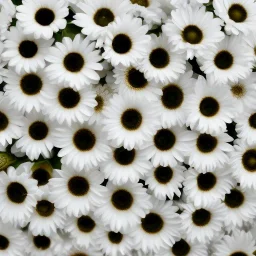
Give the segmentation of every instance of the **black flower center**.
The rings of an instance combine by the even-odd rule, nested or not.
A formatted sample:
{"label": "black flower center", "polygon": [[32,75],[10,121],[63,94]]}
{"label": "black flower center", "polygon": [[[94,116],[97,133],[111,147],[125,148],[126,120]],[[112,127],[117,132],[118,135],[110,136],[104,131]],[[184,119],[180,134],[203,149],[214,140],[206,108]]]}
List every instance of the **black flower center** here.
{"label": "black flower center", "polygon": [[256,129],[256,113],[252,114],[249,118],[249,123],[252,128]]}
{"label": "black flower center", "polygon": [[114,21],[114,15],[111,10],[106,8],[104,8],[97,10],[97,11],[94,16],[94,22],[98,25],[102,27],[108,26],[109,23],[113,21]]}
{"label": "black flower center", "polygon": [[244,167],[247,171],[252,172],[256,171],[256,151],[255,149],[251,149],[249,150],[248,150],[243,154],[242,159],[242,163]]}
{"label": "black flower center", "polygon": [[41,89],[43,84],[41,78],[35,74],[27,74],[22,78],[20,82],[20,86],[23,92],[24,93],[28,95],[34,95],[39,93]]}
{"label": "black flower center", "polygon": [[41,235],[37,236],[34,236],[33,240],[34,244],[38,249],[45,250],[49,248],[51,243],[51,240],[49,238],[45,236],[40,236]]}
{"label": "black flower center", "polygon": [[214,174],[210,172],[206,173],[200,173],[197,178],[197,184],[200,190],[204,191],[208,191],[212,189],[215,185],[217,180]]}
{"label": "black flower center", "polygon": [[79,92],[75,91],[71,88],[64,88],[59,92],[58,99],[62,107],[70,109],[76,107],[80,101],[80,96]]}
{"label": "black flower center", "polygon": [[142,122],[142,116],[140,112],[138,110],[134,109],[126,109],[128,110],[124,111],[121,117],[121,122],[124,128],[128,130],[135,130],[139,128]]}
{"label": "black flower center", "polygon": [[191,44],[198,44],[202,41],[203,37],[203,33],[202,32],[197,26],[193,25],[186,26],[182,33],[183,40]]}
{"label": "black flower center", "polygon": [[97,95],[95,99],[97,103],[97,104],[94,108],[94,109],[96,112],[100,112],[103,108],[104,104],[104,101],[102,97],[98,95]]}
{"label": "black flower center", "polygon": [[112,231],[111,230],[108,234],[109,241],[115,244],[119,244],[122,240],[123,239],[123,235],[119,232],[116,233]]}
{"label": "black flower center", "polygon": [[35,20],[42,26],[48,26],[53,22],[55,18],[55,14],[54,13],[51,9],[45,8],[41,8],[36,12],[35,16]]}
{"label": "black flower center", "polygon": [[149,5],[149,1],[147,0],[131,0],[132,5],[133,4],[137,4],[141,6],[148,7]]}
{"label": "black flower center", "polygon": [[79,72],[83,67],[85,63],[83,56],[81,54],[74,52],[73,52],[66,55],[63,62],[66,69],[71,72]]}
{"label": "black flower center", "polygon": [[163,94],[161,98],[163,106],[168,109],[175,109],[181,106],[182,103],[184,98],[183,92],[178,86],[174,84],[171,84],[163,88]]}
{"label": "black flower center", "polygon": [[217,144],[217,139],[209,134],[200,134],[197,140],[197,148],[203,153],[207,153],[211,152],[216,148]]}
{"label": "black flower center", "polygon": [[184,256],[188,255],[188,254],[190,251],[190,245],[183,239],[180,240],[173,245],[172,249],[172,253],[176,256]]}
{"label": "black flower center", "polygon": [[38,186],[42,186],[47,184],[48,183],[50,178],[51,178],[51,176],[47,170],[40,168],[39,168],[34,171],[33,172],[32,177],[36,180],[38,181]]}
{"label": "black flower center", "polygon": [[77,221],[77,225],[80,231],[87,233],[91,232],[94,228],[96,225],[93,219],[89,216],[81,216]]}
{"label": "black flower center", "polygon": [[148,82],[145,77],[143,73],[138,70],[134,68],[132,68],[128,71],[127,75],[127,79],[129,84],[132,88],[139,89],[145,88],[147,86]]}
{"label": "black flower center", "polygon": [[38,201],[36,206],[36,210],[39,215],[44,217],[48,217],[52,215],[54,211],[55,208],[53,203],[50,202],[46,200],[40,200],[42,201]]}
{"label": "black flower center", "polygon": [[37,122],[32,123],[29,128],[29,133],[30,137],[34,139],[35,140],[42,140],[46,138],[48,133],[48,127],[45,123],[40,121],[35,121]]}
{"label": "black flower center", "polygon": [[19,53],[25,58],[31,58],[35,56],[38,50],[38,47],[35,42],[27,40],[23,41],[22,41],[19,46]]}
{"label": "black flower center", "polygon": [[247,16],[247,12],[246,10],[242,5],[238,4],[234,4],[229,8],[228,12],[229,18],[238,23],[244,22],[246,20]]}
{"label": "black flower center", "polygon": [[227,206],[231,208],[237,208],[241,206],[243,204],[244,200],[244,195],[240,191],[236,189],[232,189],[230,193],[225,195],[225,197],[224,201]]}
{"label": "black flower center", "polygon": [[2,250],[6,250],[7,249],[9,245],[9,241],[5,236],[1,235],[0,236],[0,252]]}
{"label": "black flower center", "polygon": [[162,218],[158,214],[154,213],[150,213],[146,215],[146,217],[141,220],[141,224],[144,231],[152,234],[157,233],[162,230],[163,226],[164,226],[164,222]]}
{"label": "black flower center", "polygon": [[239,98],[243,97],[246,91],[243,85],[241,84],[237,84],[233,86],[232,85],[231,91],[234,97]]}
{"label": "black flower center", "polygon": [[156,68],[160,68],[158,69],[164,68],[169,64],[170,60],[169,54],[168,53],[165,49],[161,48],[156,48],[158,49],[154,49],[150,54],[149,57],[150,63]]}
{"label": "black flower center", "polygon": [[211,213],[208,211],[202,208],[197,210],[192,214],[192,220],[195,225],[199,226],[203,226],[207,225],[210,221],[211,217]]}
{"label": "black flower center", "polygon": [[160,129],[162,130],[158,130],[154,137],[154,143],[157,148],[162,151],[165,151],[170,149],[175,145],[176,139],[176,138],[173,132],[167,129]]}
{"label": "black flower center", "polygon": [[79,176],[75,176],[71,178],[70,179],[68,182],[68,188],[71,194],[75,195],[76,196],[83,196],[88,193],[89,189],[89,184],[87,180],[83,177]]}
{"label": "black flower center", "polygon": [[217,114],[219,110],[219,104],[217,100],[211,97],[205,97],[201,102],[199,107],[202,114],[203,115],[207,117],[211,117]]}
{"label": "black flower center", "polygon": [[230,255],[231,256],[247,256],[249,255],[243,252],[235,252]]}
{"label": "black flower center", "polygon": [[215,56],[214,61],[215,65],[220,69],[224,69],[222,70],[229,69],[233,64],[233,57],[228,51],[222,50],[224,51],[221,51]]}
{"label": "black flower center", "polygon": [[119,34],[115,36],[112,42],[112,47],[115,52],[119,54],[124,54],[128,52],[129,52],[132,47],[132,42],[130,38],[127,35],[123,34]]}
{"label": "black flower center", "polygon": [[87,151],[91,150],[94,146],[96,142],[96,138],[95,136],[90,130],[86,129],[80,129],[75,133],[73,137],[73,141],[76,147],[81,151]]}
{"label": "black flower center", "polygon": [[115,149],[114,153],[114,157],[117,163],[121,165],[128,165],[132,163],[134,161],[136,153],[135,149],[129,150],[125,149],[124,147],[120,147],[120,148]]}
{"label": "black flower center", "polygon": [[133,202],[133,198],[131,194],[128,191],[121,189],[113,193],[111,199],[113,206],[119,210],[127,210],[132,206]]}
{"label": "black flower center", "polygon": [[0,111],[0,131],[2,131],[6,129],[9,123],[9,121],[7,117],[4,113]]}
{"label": "black flower center", "polygon": [[11,202],[19,204],[24,202],[27,196],[27,191],[25,187],[21,184],[17,182],[13,182],[9,184],[7,188],[7,195],[10,201],[13,201]]}
{"label": "black flower center", "polygon": [[173,170],[168,166],[166,167],[160,166],[156,168],[154,172],[154,176],[157,181],[162,184],[166,184],[167,183],[172,179],[173,175]]}

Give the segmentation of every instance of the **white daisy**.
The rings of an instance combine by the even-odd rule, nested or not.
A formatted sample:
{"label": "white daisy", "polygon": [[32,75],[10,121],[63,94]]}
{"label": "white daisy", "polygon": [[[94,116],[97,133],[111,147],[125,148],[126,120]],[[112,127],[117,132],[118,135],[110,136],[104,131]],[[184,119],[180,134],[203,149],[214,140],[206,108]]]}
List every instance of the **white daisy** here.
{"label": "white daisy", "polygon": [[161,200],[165,200],[166,196],[171,199],[173,199],[175,193],[179,198],[181,195],[180,189],[182,188],[182,183],[184,180],[184,172],[186,169],[185,167],[180,165],[176,165],[175,167],[168,166],[164,167],[160,165],[155,168],[151,168],[150,173],[149,171],[146,175],[145,184],[147,184],[150,191],[152,191],[154,196],[158,199]]}
{"label": "white daisy", "polygon": [[102,65],[98,63],[101,59],[101,56],[99,54],[99,50],[95,50],[95,43],[90,41],[88,38],[83,39],[80,34],[77,34],[73,41],[68,37],[64,37],[61,42],[56,42],[54,47],[51,47],[45,59],[51,64],[46,68],[46,72],[48,73],[49,79],[62,83],[67,84],[73,88],[79,90],[87,85],[94,84],[98,82],[100,78],[96,71],[98,70],[102,70]]}
{"label": "white daisy", "polygon": [[225,31],[229,34],[233,34],[238,35],[240,31],[244,34],[248,34],[251,32],[250,31],[254,30],[256,19],[256,5],[254,1],[255,0],[230,0],[218,1],[214,0],[213,2],[214,10],[215,14],[221,18],[225,23]]}
{"label": "white daisy", "polygon": [[25,34],[32,34],[36,39],[43,38],[48,40],[53,37],[53,34],[66,27],[67,22],[65,18],[68,14],[68,8],[67,4],[65,0],[58,0],[54,1],[48,0],[40,0],[36,1],[32,0],[23,1],[23,4],[17,7],[17,12],[16,16],[18,20],[18,24],[23,28]]}
{"label": "white daisy", "polygon": [[95,215],[101,219],[103,225],[110,227],[110,229],[116,232],[118,231],[122,232],[136,227],[140,223],[140,219],[145,217],[149,212],[152,207],[152,203],[150,201],[150,197],[147,193],[145,187],[144,189],[141,183],[134,183],[128,182],[122,185],[113,185],[109,182],[107,185],[108,191],[104,195],[104,203],[101,204],[100,207],[95,210]]}
{"label": "white daisy", "polygon": [[168,38],[169,42],[174,46],[172,50],[179,52],[186,52],[186,59],[193,59],[194,56],[197,56],[199,50],[206,49],[213,46],[218,42],[222,41],[225,36],[221,30],[222,20],[214,17],[212,12],[206,12],[206,7],[198,5],[196,6],[186,5],[182,8],[178,8],[171,13],[172,19],[168,20],[163,27],[164,32]]}
{"label": "white daisy", "polygon": [[12,26],[7,34],[7,39],[4,43],[5,50],[2,56],[3,60],[7,60],[10,67],[15,67],[16,72],[19,73],[24,70],[27,72],[36,72],[40,68],[44,68],[46,64],[45,63],[45,57],[49,50],[49,47],[53,44],[53,39],[46,40],[42,39],[34,39],[33,35],[25,35],[22,30],[19,26],[16,27]]}
{"label": "white daisy", "polygon": [[133,98],[128,97],[115,94],[110,100],[110,105],[106,107],[104,113],[105,118],[103,121],[104,128],[102,129],[108,133],[107,139],[113,141],[118,147],[123,145],[126,149],[130,150],[135,147],[141,147],[144,142],[149,140],[153,134],[158,121],[157,117],[158,114],[152,103],[150,105],[146,100],[142,101],[138,101]]}
{"label": "white daisy", "polygon": [[104,196],[107,192],[106,188],[100,185],[103,182],[104,178],[100,172],[96,170],[90,170],[90,172],[80,172],[71,168],[62,165],[62,170],[56,170],[59,175],[59,177],[52,178],[49,182],[50,190],[50,199],[55,205],[55,207],[64,210],[69,216],[73,216],[78,217],[82,215],[86,215],[90,210],[94,210],[95,207],[101,204],[104,200]]}
{"label": "white daisy", "polygon": [[171,201],[166,202],[157,200],[152,198],[153,207],[149,213],[145,217],[141,219],[141,223],[138,228],[131,233],[134,239],[134,248],[140,249],[145,253],[155,252],[155,253],[161,249],[166,249],[171,246],[179,239],[180,235],[180,225],[181,225],[179,216],[176,212],[178,209],[178,207],[172,205]]}
{"label": "white daisy", "polygon": [[166,84],[174,81],[178,79],[180,75],[184,73],[186,68],[185,63],[186,63],[184,54],[178,54],[174,52],[168,43],[167,38],[163,35],[158,37],[152,33],[151,40],[148,46],[146,55],[143,59],[138,65],[140,72],[144,72],[146,79],[150,80],[154,79],[156,82],[160,82]]}
{"label": "white daisy", "polygon": [[191,127],[192,130],[197,130],[202,133],[220,134],[226,131],[226,123],[231,123],[234,116],[233,113],[234,111],[232,102],[230,96],[229,96],[227,87],[222,87],[220,91],[218,87],[217,87],[210,83],[204,78],[201,75],[197,80],[194,92],[190,95],[186,106],[187,116],[186,125]]}
{"label": "white daisy", "polygon": [[97,248],[93,246],[92,246],[88,249],[86,249],[77,247],[73,247],[69,252],[67,255],[68,256],[102,256],[102,252]]}
{"label": "white daisy", "polygon": [[202,207],[210,205],[213,202],[220,199],[224,199],[226,193],[228,193],[235,184],[234,180],[231,177],[231,170],[225,168],[221,169],[219,168],[209,172],[203,173],[195,169],[191,168],[185,172],[185,181],[183,182],[184,188],[184,192],[186,195],[188,200],[192,202],[197,207],[202,206]]}
{"label": "white daisy", "polygon": [[146,55],[146,49],[150,41],[150,36],[145,34],[148,32],[148,26],[142,24],[142,20],[138,18],[134,18],[129,15],[124,15],[121,17],[117,17],[115,21],[109,25],[109,30],[105,40],[104,51],[102,55],[105,59],[109,61],[113,66],[117,66],[119,64],[123,64],[124,66],[135,65],[142,57]]}
{"label": "white daisy", "polygon": [[107,143],[105,135],[100,129],[100,127],[93,125],[73,123],[72,127],[64,127],[56,128],[54,139],[54,143],[56,147],[61,148],[59,152],[58,151],[58,156],[61,157],[61,163],[64,164],[71,165],[75,169],[79,171],[85,168],[88,169],[88,168],[97,167],[101,161],[105,161],[108,157],[111,150]]}
{"label": "white daisy", "polygon": [[254,66],[256,63],[256,33],[253,29],[251,32],[252,33],[250,33],[245,37],[243,37],[243,38],[249,46],[251,50],[252,54],[254,57]]}

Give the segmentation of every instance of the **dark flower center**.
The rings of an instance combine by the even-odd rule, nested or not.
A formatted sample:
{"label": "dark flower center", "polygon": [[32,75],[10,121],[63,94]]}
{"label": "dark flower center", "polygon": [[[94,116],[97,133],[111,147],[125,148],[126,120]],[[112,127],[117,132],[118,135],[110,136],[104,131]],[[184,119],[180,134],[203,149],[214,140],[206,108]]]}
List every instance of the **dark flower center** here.
{"label": "dark flower center", "polygon": [[243,204],[244,200],[244,195],[240,191],[236,189],[232,189],[230,193],[225,195],[225,197],[224,201],[227,206],[231,208],[237,208],[241,206]]}
{"label": "dark flower center", "polygon": [[89,189],[89,184],[87,180],[83,177],[79,176],[75,176],[71,178],[70,179],[68,182],[68,188],[71,194],[75,196],[83,196],[88,193]]}
{"label": "dark flower center", "polygon": [[239,98],[243,97],[246,91],[245,90],[244,86],[242,84],[239,84],[232,86],[231,91],[234,97]]}
{"label": "dark flower center", "polygon": [[142,116],[140,112],[138,110],[134,109],[128,109],[122,114],[121,119],[121,121],[124,128],[128,130],[135,130],[139,128],[142,122]]}
{"label": "dark flower center", "polygon": [[163,106],[169,109],[175,109],[181,106],[182,103],[184,98],[183,92],[178,86],[174,84],[171,84],[163,88],[163,94],[161,98]]}
{"label": "dark flower center", "polygon": [[110,241],[111,242],[115,244],[118,244],[122,241],[123,237],[123,236],[120,232],[116,233],[112,231],[111,231],[108,233],[108,237]]}
{"label": "dark flower center", "polygon": [[71,255],[72,256],[89,256],[83,253],[76,253]]}
{"label": "dark flower center", "polygon": [[31,58],[35,56],[38,50],[38,47],[35,42],[27,40],[23,41],[22,41],[19,46],[19,53],[25,58]]}
{"label": "dark flower center", "polygon": [[244,167],[247,171],[252,172],[256,171],[256,151],[255,149],[251,149],[249,150],[248,150],[243,154],[242,159],[242,163]]}
{"label": "dark flower center", "polygon": [[202,41],[203,37],[203,33],[202,32],[197,26],[193,25],[186,26],[182,33],[183,40],[191,44],[198,44]]}
{"label": "dark flower center", "polygon": [[231,256],[248,256],[246,253],[242,252],[235,252],[230,255]]}
{"label": "dark flower center", "polygon": [[256,113],[252,114],[249,118],[249,123],[252,128],[256,129]]}
{"label": "dark flower center", "polygon": [[160,129],[162,130],[158,130],[154,137],[154,143],[157,148],[162,151],[165,151],[170,149],[175,145],[176,139],[176,138],[173,132],[167,129]]}
{"label": "dark flower center", "polygon": [[41,235],[37,236],[34,236],[33,240],[34,244],[38,249],[45,250],[49,248],[51,243],[51,240],[49,238],[45,236],[40,236]]}
{"label": "dark flower center", "polygon": [[23,92],[24,93],[28,95],[34,95],[39,93],[41,89],[43,84],[41,78],[35,74],[27,74],[21,79],[20,86]]}
{"label": "dark flower center", "polygon": [[207,225],[210,221],[211,217],[211,213],[208,211],[202,208],[197,210],[192,214],[192,220],[195,225],[199,226],[203,226]]}
{"label": "dark flower center", "polygon": [[76,107],[80,101],[80,96],[79,92],[75,91],[71,88],[64,88],[59,92],[58,99],[62,107],[70,109]]}
{"label": "dark flower center", "polygon": [[114,15],[111,10],[106,8],[104,8],[97,10],[97,11],[94,16],[94,22],[98,25],[102,27],[108,26],[109,23],[113,21],[114,21]]}
{"label": "dark flower center", "polygon": [[38,186],[42,186],[47,184],[48,183],[50,178],[51,178],[51,176],[47,170],[40,168],[39,168],[34,171],[33,172],[32,177],[36,180],[38,181]]}
{"label": "dark flower center", "polygon": [[131,194],[128,191],[121,189],[113,193],[111,199],[113,206],[119,210],[127,210],[132,206],[133,202],[133,198]]}
{"label": "dark flower center", "polygon": [[168,53],[165,49],[161,48],[156,48],[158,49],[154,49],[150,54],[149,58],[150,62],[155,68],[160,68],[158,69],[164,68],[169,64],[170,60],[169,54]]}
{"label": "dark flower center", "polygon": [[137,4],[141,6],[148,7],[149,5],[149,4],[148,0],[131,0],[132,5],[133,4]]}
{"label": "dark flower center", "polygon": [[94,228],[96,225],[93,219],[89,216],[81,216],[77,221],[77,225],[80,231],[87,233],[91,232]]}
{"label": "dark flower center", "polygon": [[73,141],[76,147],[81,151],[87,151],[91,150],[94,146],[96,142],[96,138],[95,136],[90,130],[86,129],[80,129],[75,133],[73,137]]}
{"label": "dark flower center", "polygon": [[38,10],[35,15],[35,19],[40,25],[44,26],[48,26],[53,22],[55,18],[55,14],[54,13],[51,9],[46,8],[42,8]]}
{"label": "dark flower center", "polygon": [[0,235],[0,252],[2,250],[6,250],[8,248],[9,244],[9,240],[4,236]]}
{"label": "dark flower center", "polygon": [[219,110],[219,104],[217,100],[211,97],[205,97],[201,102],[199,107],[202,114],[203,115],[207,117],[211,117],[217,114]]}
{"label": "dark flower center", "polygon": [[146,217],[141,220],[141,224],[144,231],[152,234],[157,233],[162,230],[163,226],[164,226],[164,222],[162,218],[158,214],[154,213],[150,213],[146,215]]}
{"label": "dark flower center", "polygon": [[35,121],[37,122],[32,123],[29,128],[29,133],[30,137],[34,139],[35,140],[42,140],[46,138],[48,133],[48,129],[47,125],[43,122],[39,121]]}
{"label": "dark flower center", "polygon": [[215,56],[214,61],[215,65],[220,69],[224,69],[222,70],[229,69],[233,64],[233,57],[228,51],[222,50],[224,51],[221,51]]}
{"label": "dark flower center", "polygon": [[134,160],[136,153],[135,149],[129,150],[125,149],[124,147],[120,147],[120,148],[115,149],[114,153],[114,157],[117,163],[119,163],[121,165],[127,165],[131,164]]}
{"label": "dark flower center", "polygon": [[166,167],[160,166],[156,168],[154,172],[154,176],[157,181],[162,184],[166,184],[167,183],[172,179],[173,175],[173,170],[168,166]]}
{"label": "dark flower center", "polygon": [[172,253],[176,256],[184,256],[188,255],[188,254],[190,251],[190,245],[183,239],[180,240],[173,245],[172,249]]}
{"label": "dark flower center", "polygon": [[212,189],[215,185],[217,180],[214,174],[210,172],[206,172],[208,173],[200,173],[197,178],[197,184],[200,190],[204,191],[208,191]]}
{"label": "dark flower center", "polygon": [[96,112],[100,112],[102,110],[104,105],[104,101],[102,97],[98,95],[97,95],[95,99],[97,102],[97,104],[94,108],[94,109]]}
{"label": "dark flower center", "polygon": [[135,68],[131,68],[128,72],[127,77],[128,82],[131,87],[137,89],[141,89],[146,87],[148,83],[148,82],[145,77],[143,73],[136,69]]}
{"label": "dark flower center", "polygon": [[53,203],[50,202],[46,200],[40,200],[42,201],[38,201],[36,206],[36,210],[39,215],[44,217],[48,217],[52,215],[54,211],[55,208]]}
{"label": "dark flower center", "polygon": [[123,34],[119,34],[115,36],[112,42],[112,47],[115,52],[119,54],[124,54],[128,52],[129,52],[132,47],[132,42],[130,38],[127,35]]}
{"label": "dark flower center", "polygon": [[247,16],[247,12],[246,10],[242,5],[238,4],[234,4],[229,8],[228,12],[229,18],[238,23],[244,22],[246,20]]}
{"label": "dark flower center", "polygon": [[66,55],[63,62],[66,69],[71,72],[79,72],[83,67],[85,63],[83,56],[81,54],[74,52],[73,52]]}
{"label": "dark flower center", "polygon": [[7,117],[4,113],[0,111],[0,131],[2,131],[6,129],[9,123],[9,121]]}
{"label": "dark flower center", "polygon": [[13,182],[9,184],[7,188],[7,195],[10,201],[13,201],[11,202],[15,203],[19,204],[24,202],[27,196],[27,191],[23,185],[17,182]]}
{"label": "dark flower center", "polygon": [[217,139],[209,134],[200,134],[197,140],[197,148],[203,153],[207,153],[211,152],[216,148],[217,144]]}

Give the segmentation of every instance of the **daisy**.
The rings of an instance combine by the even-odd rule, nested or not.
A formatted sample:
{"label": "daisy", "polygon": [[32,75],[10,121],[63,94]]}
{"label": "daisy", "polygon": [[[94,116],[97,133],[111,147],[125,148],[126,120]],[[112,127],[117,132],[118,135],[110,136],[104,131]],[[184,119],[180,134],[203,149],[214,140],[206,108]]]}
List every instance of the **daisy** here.
{"label": "daisy", "polygon": [[192,129],[197,130],[202,133],[220,134],[226,131],[226,123],[231,123],[234,116],[233,113],[233,105],[229,96],[227,87],[223,87],[220,91],[218,87],[217,87],[210,83],[204,78],[201,75],[197,80],[194,93],[189,96],[188,102],[186,106],[187,116],[186,125]]}
{"label": "daisy", "polygon": [[43,107],[43,103],[46,98],[43,94],[49,92],[51,86],[47,76],[43,70],[39,70],[36,72],[21,72],[21,74],[16,73],[11,70],[8,70],[5,80],[6,84],[4,88],[5,94],[13,108],[23,113],[25,112],[29,113],[33,110],[40,112]]}
{"label": "daisy", "polygon": [[138,18],[134,18],[129,15],[124,15],[121,17],[117,17],[115,21],[109,25],[108,32],[105,40],[104,51],[102,55],[105,59],[109,61],[113,66],[117,66],[118,64],[122,64],[125,66],[133,65],[144,56],[146,55],[146,48],[150,41],[150,36],[145,34],[148,32],[148,25],[142,25],[142,20]]}
{"label": "daisy", "polygon": [[46,0],[40,0],[36,1],[32,0],[23,1],[23,5],[17,6],[17,12],[16,16],[18,20],[18,24],[23,28],[25,34],[32,34],[36,39],[41,38],[48,40],[53,37],[53,34],[66,27],[67,22],[65,18],[68,14],[68,8],[67,4],[65,0],[58,0],[54,1]]}
{"label": "daisy", "polygon": [[256,63],[256,33],[253,29],[251,32],[252,33],[250,33],[245,37],[243,37],[246,42],[249,46],[251,50],[252,54],[254,57],[254,66]]}
{"label": "daisy", "polygon": [[84,168],[89,169],[87,168],[97,167],[101,161],[106,161],[111,150],[106,141],[105,134],[101,132],[100,127],[93,125],[75,123],[70,127],[64,127],[56,128],[56,132],[54,134],[54,142],[56,147],[61,148],[59,152],[58,151],[58,156],[61,157],[61,163],[66,164],[71,166],[75,169],[79,171],[83,170]]}
{"label": "daisy", "polygon": [[216,232],[218,232],[221,230],[225,213],[224,207],[220,203],[219,201],[214,201],[209,206],[201,208],[200,207],[196,207],[191,204],[184,204],[184,210],[180,216],[182,221],[181,223],[181,227],[184,232],[186,232],[188,239],[193,242],[197,242],[205,244],[207,242],[212,240]]}
{"label": "daisy", "polygon": [[182,54],[178,54],[174,52],[168,43],[166,36],[162,35],[158,37],[152,33],[151,40],[147,48],[147,54],[139,64],[139,70],[144,73],[146,78],[151,81],[153,78],[156,82],[160,82],[166,84],[173,81],[178,79],[180,75],[184,73],[186,68],[185,63],[186,63],[185,58]]}
{"label": "daisy", "polygon": [[200,51],[199,56],[199,61],[201,64],[200,69],[206,74],[207,78],[213,83],[217,83],[224,84],[230,82],[236,82],[240,79],[245,79],[250,73],[252,66],[253,57],[250,50],[248,45],[240,38],[242,37],[229,36],[231,37],[225,37],[225,39],[220,42],[216,44],[216,47],[208,48]]}
{"label": "daisy", "polygon": [[105,178],[110,180],[114,184],[121,185],[129,181],[133,183],[137,183],[144,175],[148,173],[152,166],[141,150],[135,149],[128,150],[123,147],[113,148],[111,156],[108,160],[101,163],[100,165],[100,169],[104,174]]}
{"label": "daisy", "polygon": [[110,100],[110,104],[106,108],[104,112],[105,119],[103,121],[104,126],[103,131],[106,131],[108,135],[106,139],[113,141],[118,147],[123,145],[126,149],[130,150],[135,147],[141,147],[144,142],[149,140],[151,135],[153,135],[155,127],[158,121],[157,118],[158,114],[155,109],[153,104],[148,105],[147,101],[138,101],[133,98],[128,97],[115,94]]}
{"label": "daisy", "polygon": [[195,134],[191,132],[186,131],[184,127],[179,127],[175,126],[170,128],[160,128],[156,130],[154,135],[151,138],[150,142],[143,144],[143,151],[147,158],[150,159],[154,167],[161,165],[165,167],[166,166],[176,166],[178,162],[183,162],[184,158],[184,154],[190,147],[191,141],[195,140]]}
{"label": "daisy", "polygon": [[187,197],[188,201],[191,201],[196,207],[205,206],[209,206],[213,202],[217,200],[224,199],[226,193],[230,192],[231,189],[235,184],[234,180],[231,177],[231,169],[222,168],[224,169],[219,168],[205,173],[202,173],[196,169],[190,168],[185,174],[185,181],[183,182],[184,190],[183,190]]}
{"label": "daisy", "polygon": [[47,92],[43,92],[44,100],[43,99],[44,107],[44,114],[52,120],[56,121],[60,124],[66,124],[69,126],[75,122],[82,123],[87,120],[91,117],[93,113],[93,109],[97,106],[97,101],[95,100],[96,94],[95,92],[91,90],[91,86],[87,86],[86,88],[78,90],[74,90],[73,88],[62,85],[52,86]]}
{"label": "daisy", "polygon": [[176,165],[175,167],[167,166],[166,167],[160,165],[155,168],[151,168],[151,169],[146,175],[145,184],[147,184],[150,191],[152,191],[154,196],[158,199],[161,200],[165,200],[167,195],[168,198],[173,199],[174,195],[174,194],[180,198],[181,194],[180,190],[182,187],[182,183],[184,180],[184,172],[186,169],[185,167],[180,165]]}
{"label": "daisy", "polygon": [[136,249],[141,249],[144,253],[148,253],[153,252],[155,253],[161,249],[166,249],[174,244],[179,239],[180,235],[180,220],[179,216],[176,212],[178,209],[178,207],[172,205],[171,201],[166,202],[157,200],[152,198],[153,207],[149,213],[145,217],[141,219],[141,223],[138,228],[131,233],[134,239],[134,245]]}
{"label": "daisy", "polygon": [[228,35],[233,34],[238,35],[240,31],[243,34],[249,34],[254,28],[254,27],[256,20],[256,5],[254,1],[255,0],[232,0],[218,1],[214,0],[213,3],[215,14],[221,18],[225,23],[225,30]]}
{"label": "daisy", "polygon": [[150,201],[150,196],[146,192],[141,183],[134,183],[128,182],[122,185],[113,185],[109,182],[107,185],[108,191],[104,195],[104,203],[101,204],[100,207],[95,210],[95,215],[101,219],[103,225],[110,227],[110,229],[116,232],[118,231],[122,232],[136,227],[140,223],[140,219],[145,217],[146,215],[152,207],[152,203]]}
{"label": "daisy", "polygon": [[90,210],[94,210],[94,208],[103,202],[103,197],[107,192],[106,188],[100,185],[104,180],[104,178],[100,172],[96,170],[90,170],[90,172],[80,172],[71,168],[62,165],[62,170],[56,170],[59,176],[59,177],[52,178],[49,182],[50,192],[50,199],[54,204],[56,208],[63,210],[70,216],[78,217],[82,215],[86,215]]}
{"label": "daisy", "polygon": [[193,145],[190,146],[189,150],[186,155],[188,156],[188,164],[196,169],[200,170],[203,173],[219,168],[223,167],[229,160],[227,153],[233,151],[233,147],[228,142],[233,141],[233,138],[226,133],[223,133],[217,136],[212,135],[204,133],[200,134],[201,133],[195,133],[196,139],[193,141]]}
{"label": "daisy", "polygon": [[110,24],[115,21],[117,17],[122,17],[130,11],[131,7],[128,0],[123,1],[113,0],[100,0],[98,1],[92,1],[80,2],[77,6],[83,11],[76,14],[73,18],[76,19],[72,23],[78,26],[83,28],[82,33],[89,37],[92,40],[97,40],[96,47],[102,47],[105,39],[106,34],[108,33]]}
{"label": "daisy", "polygon": [[97,248],[93,246],[92,246],[88,249],[86,249],[77,247],[73,247],[69,252],[67,256],[102,256],[102,252]]}
{"label": "daisy", "polygon": [[51,80],[58,81],[58,83],[62,83],[67,84],[73,88],[79,90],[87,85],[94,84],[98,82],[100,78],[96,71],[98,70],[102,70],[102,65],[98,63],[101,59],[101,56],[99,54],[99,50],[95,50],[95,43],[90,41],[88,38],[83,39],[83,37],[79,34],[77,34],[72,42],[71,38],[65,37],[63,38],[61,43],[57,42],[54,47],[51,47],[45,59],[51,64],[45,69],[48,75]]}
{"label": "daisy", "polygon": [[162,94],[162,92],[160,88],[159,89],[159,84],[154,82],[155,81],[150,81],[146,79],[144,73],[138,70],[136,67],[132,66],[125,67],[125,66],[120,65],[115,67],[114,71],[115,83],[115,91],[122,95],[126,95],[135,99],[139,101],[142,100],[146,99],[150,101],[154,101],[158,99]]}
{"label": "daisy", "polygon": [[21,71],[32,72],[36,72],[40,68],[45,68],[45,57],[49,50],[49,47],[53,44],[54,39],[45,40],[43,39],[34,39],[33,35],[27,35],[23,33],[22,29],[18,26],[16,27],[12,26],[7,34],[7,39],[4,43],[5,50],[2,56],[3,60],[8,61],[8,65],[11,67],[15,67],[16,73],[21,73]]}
{"label": "daisy", "polygon": [[33,209],[36,205],[37,199],[40,194],[36,184],[38,183],[29,177],[28,173],[25,172],[19,173],[22,167],[18,167],[16,171],[13,167],[8,167],[7,172],[0,172],[0,202],[1,200],[0,209],[0,217],[4,223],[9,222],[16,226],[19,225],[23,225],[28,221],[32,214]]}
{"label": "daisy", "polygon": [[169,19],[163,27],[163,30],[167,37],[169,42],[174,46],[172,50],[179,52],[186,52],[186,59],[193,59],[193,57],[198,55],[198,51],[214,46],[217,43],[223,40],[225,36],[221,30],[222,20],[214,17],[212,12],[206,12],[206,7],[198,5],[194,6],[190,5],[186,5],[182,8],[178,8],[171,13],[172,19]]}

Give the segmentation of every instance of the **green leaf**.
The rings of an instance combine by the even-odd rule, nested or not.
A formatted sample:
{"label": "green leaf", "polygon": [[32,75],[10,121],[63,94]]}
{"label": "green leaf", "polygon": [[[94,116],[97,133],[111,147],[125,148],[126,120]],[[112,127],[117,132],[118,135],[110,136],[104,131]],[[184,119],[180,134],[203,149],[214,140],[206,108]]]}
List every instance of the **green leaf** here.
{"label": "green leaf", "polygon": [[62,37],[68,37],[72,39],[73,40],[76,35],[80,33],[81,33],[82,28],[79,27],[75,25],[70,23],[71,24],[67,24],[66,28],[63,30],[62,31]]}
{"label": "green leaf", "polygon": [[0,171],[4,170],[10,166],[15,162],[16,162],[16,157],[13,155],[9,153],[5,152],[0,152]]}

